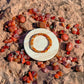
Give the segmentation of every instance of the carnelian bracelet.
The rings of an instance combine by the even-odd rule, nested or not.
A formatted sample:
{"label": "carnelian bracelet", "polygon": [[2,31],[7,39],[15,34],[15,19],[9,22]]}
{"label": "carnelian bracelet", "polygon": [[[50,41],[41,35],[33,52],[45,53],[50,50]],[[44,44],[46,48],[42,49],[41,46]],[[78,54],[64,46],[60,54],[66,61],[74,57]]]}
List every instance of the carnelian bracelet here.
{"label": "carnelian bracelet", "polygon": [[[46,34],[40,33],[33,35],[30,40],[30,47],[34,52],[39,53],[43,53],[47,52],[52,45],[52,41],[50,37]],[[46,38],[48,41],[48,45],[44,50],[40,51],[35,48],[34,49],[33,42],[35,37],[38,36],[41,35],[45,37],[46,37]]]}

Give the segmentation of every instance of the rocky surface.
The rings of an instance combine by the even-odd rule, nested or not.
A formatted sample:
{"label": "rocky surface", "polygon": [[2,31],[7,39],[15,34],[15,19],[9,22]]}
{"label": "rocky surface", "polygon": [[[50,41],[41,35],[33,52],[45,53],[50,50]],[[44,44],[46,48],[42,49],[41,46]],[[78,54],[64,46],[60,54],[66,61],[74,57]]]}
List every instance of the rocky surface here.
{"label": "rocky surface", "polygon": [[[51,75],[55,73],[56,72],[51,71],[48,73],[44,73],[40,70],[39,69],[35,63],[37,61],[32,60],[32,65],[30,66],[25,65],[16,63],[14,62],[10,62],[10,63],[5,60],[5,57],[11,52],[17,50],[19,46],[18,43],[12,44],[9,50],[4,51],[6,52],[0,53],[0,84],[23,84],[23,83],[20,79],[28,70],[32,70],[36,69],[37,72],[38,70],[38,81],[37,79],[38,84],[83,84],[84,80],[84,47],[84,0],[0,0],[0,48],[4,45],[3,40],[10,36],[11,35],[7,32],[3,31],[3,26],[5,22],[12,19],[12,17],[13,17],[24,12],[28,10],[30,8],[37,8],[43,13],[49,12],[51,15],[55,15],[56,17],[63,16],[66,20],[65,24],[66,24],[70,23],[72,26],[76,23],[79,23],[80,25],[80,35],[78,36],[74,36],[70,33],[69,32],[71,31],[69,31],[64,28],[67,32],[70,37],[69,41],[72,41],[75,45],[74,40],[78,38],[82,40],[82,42],[83,43],[79,44],[79,48],[74,48],[70,55],[73,56],[78,56],[79,58],[79,65],[82,65],[81,72],[73,72],[73,71],[69,69],[67,71],[62,65],[61,68],[65,74],[62,78],[58,79],[53,79],[55,78]],[[27,15],[27,19],[28,19],[25,24],[21,25],[27,30],[31,30],[33,27],[32,28],[32,23],[35,22],[33,19],[28,16]],[[58,53],[63,56],[65,52],[64,51],[60,49]],[[61,26],[57,25],[57,30],[64,29]],[[50,60],[52,61],[56,58],[54,58]],[[57,24],[59,24],[58,22]]]}

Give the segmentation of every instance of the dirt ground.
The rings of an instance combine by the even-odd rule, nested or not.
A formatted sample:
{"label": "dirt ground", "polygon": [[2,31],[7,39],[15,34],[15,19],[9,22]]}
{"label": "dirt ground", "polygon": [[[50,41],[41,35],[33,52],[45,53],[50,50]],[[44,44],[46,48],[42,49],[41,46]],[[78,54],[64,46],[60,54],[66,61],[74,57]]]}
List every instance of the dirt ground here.
{"label": "dirt ground", "polygon": [[[43,73],[38,67],[35,60],[31,60],[32,64],[31,66],[23,65],[24,64],[19,64],[15,62],[7,62],[5,59],[5,58],[9,53],[17,50],[19,46],[18,43],[15,43],[10,46],[10,49],[5,51],[6,52],[0,53],[0,84],[23,84],[23,82],[19,79],[29,70],[36,70],[38,73],[38,77],[37,84],[83,84],[84,80],[84,70],[83,72],[84,64],[84,0],[0,0],[0,48],[5,45],[2,41],[11,35],[7,32],[3,30],[3,26],[5,22],[12,19],[12,17],[13,17],[26,11],[31,8],[38,8],[41,12],[42,13],[49,13],[53,16],[54,15],[57,17],[64,17],[66,19],[65,24],[71,24],[71,26],[72,26],[77,23],[80,24],[80,35],[76,36],[70,33],[71,32],[65,29],[67,28],[64,28],[70,37],[69,41],[73,42],[73,44],[75,44],[74,40],[77,39],[81,39],[82,43],[80,45],[79,43],[79,48],[76,49],[75,47],[73,50],[73,52],[71,52],[70,56],[78,56],[79,58],[79,65],[83,66],[81,72],[74,72],[70,69],[67,69],[62,66],[61,67],[64,73],[64,75],[63,77],[59,79],[56,79],[51,75],[55,73],[55,71],[51,71],[48,73]],[[33,29],[32,25],[35,21],[28,16],[27,15],[27,20],[26,24],[23,25],[26,30],[27,31]],[[67,56],[63,53],[65,52],[60,48],[58,53],[63,56]],[[56,30],[57,30],[64,29],[58,25]],[[55,57],[51,59],[52,62],[55,58]]]}

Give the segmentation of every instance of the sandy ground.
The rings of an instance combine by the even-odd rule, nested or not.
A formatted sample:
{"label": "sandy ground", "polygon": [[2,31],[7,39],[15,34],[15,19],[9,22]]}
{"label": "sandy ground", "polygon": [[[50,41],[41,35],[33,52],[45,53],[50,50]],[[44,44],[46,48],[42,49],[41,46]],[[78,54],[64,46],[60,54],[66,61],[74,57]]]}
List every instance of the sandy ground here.
{"label": "sandy ground", "polygon": [[[79,23],[80,25],[80,34],[79,36],[75,36],[70,33],[69,32],[69,31],[64,28],[66,30],[70,37],[69,41],[72,41],[75,45],[74,40],[78,38],[82,40],[82,42],[79,47],[78,49],[74,48],[70,55],[73,56],[78,56],[79,58],[79,64],[83,66],[82,67],[84,67],[84,34],[84,0],[0,0],[0,49],[3,45],[4,46],[3,40],[7,38],[7,37],[11,35],[9,33],[4,31],[3,29],[3,25],[6,21],[11,20],[12,17],[22,13],[22,12],[26,11],[30,8],[37,8],[43,13],[47,13],[45,12],[52,14],[50,15],[55,15],[56,17],[63,16],[66,20],[65,24],[66,24],[70,23],[72,26],[76,23]],[[29,70],[36,70],[38,73],[38,81],[37,79],[38,84],[83,84],[84,80],[84,75],[83,68],[82,68],[82,72],[73,72],[72,70],[68,69],[67,70],[61,66],[62,69],[65,74],[62,78],[58,79],[53,79],[55,78],[51,75],[55,73],[54,71],[50,71],[49,73],[44,73],[39,69],[35,63],[37,62],[33,60],[32,59],[32,64],[31,66],[27,66],[22,64],[20,64],[13,62],[10,63],[5,60],[4,57],[5,57],[11,52],[17,50],[19,46],[18,43],[15,43],[11,45],[10,50],[6,50],[4,53],[0,53],[0,84],[23,84],[21,80],[20,79],[24,74],[26,72]],[[28,19],[26,23],[26,24],[23,25],[26,30],[30,30],[33,29],[32,24],[35,21],[28,17],[27,17]],[[63,56],[64,55],[65,55],[63,50],[59,49],[59,51],[58,53]],[[64,29],[58,25],[57,26],[57,30]],[[54,56],[54,58],[50,60],[52,61],[56,58]]]}

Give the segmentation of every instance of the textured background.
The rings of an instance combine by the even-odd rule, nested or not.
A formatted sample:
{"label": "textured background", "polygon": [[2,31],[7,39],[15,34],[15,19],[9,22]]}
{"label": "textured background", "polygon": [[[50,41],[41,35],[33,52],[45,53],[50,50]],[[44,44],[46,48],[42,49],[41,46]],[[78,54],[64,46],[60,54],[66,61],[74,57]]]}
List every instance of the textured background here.
{"label": "textured background", "polygon": [[[4,45],[3,40],[10,36],[8,32],[3,31],[3,24],[7,21],[11,19],[12,17],[22,13],[22,12],[26,11],[30,8],[39,8],[43,14],[44,13],[48,12],[52,15],[55,15],[56,17],[63,16],[66,20],[66,24],[69,23],[73,25],[76,23],[79,23],[80,25],[80,29],[81,33],[80,36],[76,37],[71,34],[69,34],[72,42],[75,38],[80,38],[82,40],[82,44],[81,44],[79,49],[74,49],[73,53],[70,55],[75,55],[80,57],[80,62],[79,62],[83,67],[84,55],[84,0],[0,0],[0,48]],[[24,72],[27,72],[29,70],[37,70],[39,74],[38,83],[39,84],[83,84],[84,82],[84,73],[82,72],[73,72],[69,70],[63,69],[65,72],[66,73],[62,79],[56,80],[52,77],[51,73],[54,73],[52,72],[51,72],[48,74],[43,73],[40,71],[35,63],[35,61],[32,62],[32,66],[31,67],[24,65],[15,63],[15,62],[8,63],[8,62],[4,60],[4,57],[6,57],[6,55],[12,51],[13,51],[17,50],[18,46],[18,44],[16,43],[14,44],[12,44],[10,50],[5,51],[4,53],[0,53],[0,84],[23,84],[22,81],[20,81],[19,77],[23,76]],[[28,22],[29,23],[25,24],[25,29],[28,30],[32,29],[31,23],[34,22],[34,21],[29,18],[28,17]],[[60,50],[60,52],[62,55],[64,54],[62,50]],[[57,30],[61,29],[58,25],[58,29]],[[68,34],[68,31],[67,32]]]}

